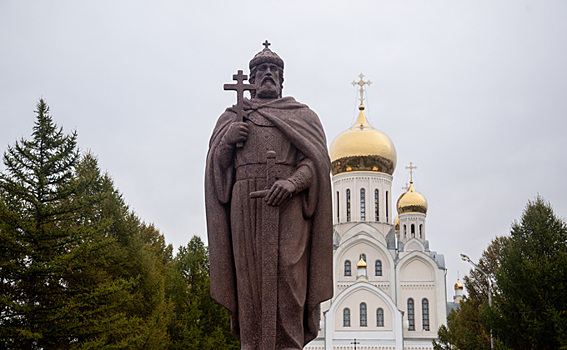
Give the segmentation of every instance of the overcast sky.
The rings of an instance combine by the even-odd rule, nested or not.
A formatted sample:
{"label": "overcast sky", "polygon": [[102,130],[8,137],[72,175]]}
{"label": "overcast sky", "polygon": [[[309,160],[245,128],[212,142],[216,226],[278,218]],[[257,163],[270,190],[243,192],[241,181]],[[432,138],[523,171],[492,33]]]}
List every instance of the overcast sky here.
{"label": "overcast sky", "polygon": [[494,236],[508,234],[512,221],[520,217],[527,201],[539,194],[551,202],[560,218],[567,214],[566,187],[562,180],[566,173],[567,59],[567,1],[533,0],[426,0],[315,1],[303,0],[269,1],[30,1],[0,0],[0,151],[24,136],[29,139],[35,118],[33,111],[41,96],[50,104],[52,118],[67,132],[78,131],[80,148],[98,156],[101,168],[109,173],[132,209],[145,221],[154,223],[174,247],[185,245],[194,234],[206,239],[203,192],[204,165],[210,134],[218,116],[235,101],[235,94],[221,89],[238,69],[248,70],[248,63],[267,38],[286,64],[284,93],[310,106],[321,118],[329,142],[354,122],[357,113],[356,90],[350,83],[362,72],[374,83],[368,88],[367,115],[371,124],[390,136],[398,151],[398,165],[394,175],[394,200],[410,177],[405,167],[411,161],[416,165],[415,186],[428,200],[427,233],[431,249],[446,255],[448,299],[457,276],[467,274],[470,266],[458,258],[463,252],[476,261]]}

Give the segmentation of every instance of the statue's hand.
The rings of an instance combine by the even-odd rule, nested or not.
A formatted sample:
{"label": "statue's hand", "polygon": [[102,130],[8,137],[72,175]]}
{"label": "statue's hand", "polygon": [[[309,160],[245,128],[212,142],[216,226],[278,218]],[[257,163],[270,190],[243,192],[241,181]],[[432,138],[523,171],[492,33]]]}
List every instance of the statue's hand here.
{"label": "statue's hand", "polygon": [[290,199],[295,191],[295,185],[288,180],[277,180],[272,186],[267,194],[264,198],[267,204],[273,206],[278,206],[283,204]]}
{"label": "statue's hand", "polygon": [[227,144],[232,145],[239,143],[242,143],[246,141],[249,133],[248,127],[245,122],[233,122],[229,127],[226,133],[223,137],[223,139]]}

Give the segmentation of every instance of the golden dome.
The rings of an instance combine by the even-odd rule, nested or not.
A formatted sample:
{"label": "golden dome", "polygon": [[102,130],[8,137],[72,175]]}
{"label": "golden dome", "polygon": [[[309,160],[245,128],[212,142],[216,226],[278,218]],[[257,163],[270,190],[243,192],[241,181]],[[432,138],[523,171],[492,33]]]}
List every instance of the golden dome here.
{"label": "golden dome", "polygon": [[357,264],[357,268],[366,268],[367,266],[366,262],[364,260],[361,255],[361,257],[358,263]]}
{"label": "golden dome", "polygon": [[459,279],[458,279],[454,286],[454,289],[457,290],[463,290],[464,286],[463,285],[460,281]]}
{"label": "golden dome", "polygon": [[406,192],[401,195],[397,202],[397,208],[398,214],[413,212],[421,213],[426,214],[428,207],[427,202],[424,196],[420,193],[416,191],[413,185],[413,181],[410,181],[410,186]]}
{"label": "golden dome", "polygon": [[395,230],[395,231],[399,231],[400,230],[400,226],[399,217],[398,214],[395,218],[394,222]]}
{"label": "golden dome", "polygon": [[333,141],[330,147],[330,156],[332,164],[332,174],[335,175],[347,171],[373,171],[385,173],[392,175],[396,167],[397,155],[396,150],[392,141],[387,135],[373,127],[368,121],[364,113],[364,107],[361,103],[359,107],[360,112],[354,124],[348,129],[337,136]]}

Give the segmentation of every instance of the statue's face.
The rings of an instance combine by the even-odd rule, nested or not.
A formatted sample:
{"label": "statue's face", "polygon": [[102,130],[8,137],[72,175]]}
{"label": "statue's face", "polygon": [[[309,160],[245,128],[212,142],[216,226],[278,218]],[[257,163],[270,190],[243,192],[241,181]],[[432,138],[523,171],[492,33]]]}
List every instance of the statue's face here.
{"label": "statue's face", "polygon": [[281,70],[277,65],[270,63],[263,63],[258,66],[255,78],[256,88],[256,96],[260,98],[277,98],[281,96],[281,84],[280,86],[281,79],[280,75]]}

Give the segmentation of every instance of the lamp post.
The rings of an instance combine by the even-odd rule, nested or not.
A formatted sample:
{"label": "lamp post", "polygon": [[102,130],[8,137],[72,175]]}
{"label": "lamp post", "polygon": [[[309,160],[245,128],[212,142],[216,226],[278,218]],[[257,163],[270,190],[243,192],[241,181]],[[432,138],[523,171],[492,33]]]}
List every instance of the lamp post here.
{"label": "lamp post", "polygon": [[[492,309],[492,282],[490,276],[481,269],[466,255],[461,253],[460,256],[462,260],[467,262],[471,264],[473,267],[484,275],[488,282],[488,299],[489,305]],[[490,335],[491,349],[494,349],[494,347],[492,329],[490,331]]]}

